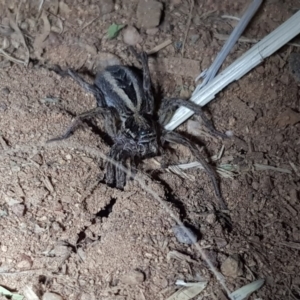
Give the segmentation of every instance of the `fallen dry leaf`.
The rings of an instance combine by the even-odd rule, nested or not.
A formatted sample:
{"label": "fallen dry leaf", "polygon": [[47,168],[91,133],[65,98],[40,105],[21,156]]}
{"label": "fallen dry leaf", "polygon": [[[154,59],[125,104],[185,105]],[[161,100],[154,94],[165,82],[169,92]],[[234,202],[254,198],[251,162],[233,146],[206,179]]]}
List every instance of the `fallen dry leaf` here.
{"label": "fallen dry leaf", "polygon": [[3,37],[3,39],[1,49],[5,50],[6,49],[10,46],[10,43],[7,37]]}
{"label": "fallen dry leaf", "polygon": [[181,288],[176,292],[170,296],[167,300],[188,300],[193,298],[200,293],[205,289],[207,285],[207,281],[203,281],[203,282],[190,283],[186,283],[186,286],[185,286]]}
{"label": "fallen dry leaf", "polygon": [[63,33],[64,29],[63,23],[62,20],[58,18],[56,21],[56,26],[52,26],[51,28],[51,32],[55,32],[61,34]]}
{"label": "fallen dry leaf", "polygon": [[67,16],[71,11],[71,10],[67,4],[65,2],[61,1],[59,3],[59,13],[64,15]]}
{"label": "fallen dry leaf", "polygon": [[241,300],[248,299],[248,296],[252,293],[256,291],[261,288],[265,281],[264,279],[260,279],[258,280],[253,282],[247,285],[246,285],[230,294],[230,299],[235,300]]}
{"label": "fallen dry leaf", "polygon": [[15,16],[11,15],[10,14],[9,20],[9,24],[10,26],[14,31],[17,35],[19,40],[20,40],[24,47],[26,51],[26,58],[24,62],[24,63],[26,66],[28,65],[30,56],[28,47],[23,34],[18,25],[16,21],[15,20]]}

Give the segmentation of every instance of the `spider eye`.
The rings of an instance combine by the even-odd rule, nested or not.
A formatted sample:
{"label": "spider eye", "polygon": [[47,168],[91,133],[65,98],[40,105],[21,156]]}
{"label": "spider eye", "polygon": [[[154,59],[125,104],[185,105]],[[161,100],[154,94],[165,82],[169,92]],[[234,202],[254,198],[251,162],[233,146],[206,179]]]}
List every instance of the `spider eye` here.
{"label": "spider eye", "polygon": [[150,134],[151,131],[149,130],[142,130],[139,132],[140,136],[144,136]]}

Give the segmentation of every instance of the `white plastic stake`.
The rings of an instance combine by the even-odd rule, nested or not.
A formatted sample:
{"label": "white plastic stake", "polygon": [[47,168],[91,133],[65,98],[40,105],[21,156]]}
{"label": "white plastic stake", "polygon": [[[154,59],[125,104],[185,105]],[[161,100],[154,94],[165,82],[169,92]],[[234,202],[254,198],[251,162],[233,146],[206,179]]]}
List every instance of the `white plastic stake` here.
{"label": "white plastic stake", "polygon": [[[191,100],[201,106],[203,106],[215,98],[215,95],[232,82],[239,79],[263,61],[267,57],[271,55],[300,33],[300,10],[298,12],[263,39],[255,45],[226,69],[218,75],[200,90],[192,95]],[[173,130],[193,115],[193,111],[183,107],[180,107],[176,112],[170,122],[164,127],[168,130]]]}
{"label": "white plastic stake", "polygon": [[209,69],[199,75],[196,79],[197,82],[202,76],[205,79],[198,85],[193,93],[196,93],[215,77],[219,69],[230,52],[236,43],[247,26],[262,3],[262,0],[253,0],[253,1],[248,8],[242,17],[237,25],[234,29],[225,43],[223,47],[212,64]]}

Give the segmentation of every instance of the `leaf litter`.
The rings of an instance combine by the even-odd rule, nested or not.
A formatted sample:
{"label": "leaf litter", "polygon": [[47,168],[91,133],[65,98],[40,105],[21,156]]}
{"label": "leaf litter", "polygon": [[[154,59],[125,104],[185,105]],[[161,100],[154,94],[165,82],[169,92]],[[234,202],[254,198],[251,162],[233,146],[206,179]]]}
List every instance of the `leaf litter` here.
{"label": "leaf litter", "polygon": [[9,23],[11,27],[17,35],[24,47],[26,51],[26,57],[24,63],[27,66],[29,62],[30,54],[29,49],[25,40],[25,38],[16,21],[15,17],[12,15],[10,15],[9,22]]}
{"label": "leaf litter", "polygon": [[184,286],[177,291],[169,297],[168,296],[167,300],[188,300],[193,298],[199,294],[206,288],[208,281],[196,282],[185,282],[181,280],[176,282],[177,285]]}
{"label": "leaf litter", "polygon": [[248,298],[248,296],[262,287],[265,281],[264,279],[260,279],[244,286],[230,294],[229,296],[231,300],[242,300]]}
{"label": "leaf litter", "polygon": [[[1,29],[0,33],[5,36],[2,43],[2,47],[0,49],[0,55],[4,56],[6,59],[15,63],[20,64],[27,66],[28,65],[30,56],[29,49],[25,40],[25,38],[16,21],[16,17],[10,13],[8,23],[9,21],[9,25],[5,26],[6,25],[1,25]],[[9,48],[11,44],[11,42],[9,42],[8,37],[13,38],[19,41],[23,46],[25,50],[25,59],[23,60],[14,57],[9,53],[4,50]],[[15,42],[14,46],[19,45],[17,41]]]}

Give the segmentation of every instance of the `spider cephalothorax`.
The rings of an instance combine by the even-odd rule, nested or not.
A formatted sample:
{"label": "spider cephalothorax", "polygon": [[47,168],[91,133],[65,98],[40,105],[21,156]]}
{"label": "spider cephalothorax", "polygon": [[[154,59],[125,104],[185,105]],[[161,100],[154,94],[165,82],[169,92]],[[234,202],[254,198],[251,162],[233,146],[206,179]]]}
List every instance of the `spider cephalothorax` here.
{"label": "spider cephalothorax", "polygon": [[[117,161],[120,165],[124,165],[128,160],[132,161],[158,155],[167,142],[181,144],[189,148],[197,160],[201,162],[212,181],[215,192],[223,208],[225,207],[219,188],[214,169],[207,163],[200,153],[196,145],[192,143],[185,137],[178,133],[165,130],[164,127],[169,121],[176,108],[180,106],[185,106],[201,116],[205,124],[213,134],[224,137],[225,135],[216,131],[211,123],[204,114],[201,107],[189,101],[181,99],[163,99],[158,111],[155,110],[154,99],[152,91],[150,75],[148,64],[148,58],[146,53],[139,54],[131,47],[132,51],[141,63],[143,68],[143,74],[142,76],[130,67],[117,65],[108,67],[103,71],[97,74],[95,80],[94,84],[89,84],[73,70],[62,71],[59,67],[55,68],[57,72],[62,75],[69,75],[86,90],[92,93],[95,97],[97,101],[97,107],[76,117],[73,123],[67,132],[62,138],[68,137],[78,123],[83,119],[98,115],[102,115],[105,121],[105,127],[106,131],[111,137],[114,143],[108,155],[112,160]],[[110,185],[114,184],[119,188],[123,188],[126,183],[126,175],[121,168],[108,161],[106,165],[106,182]]]}

